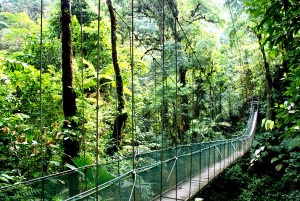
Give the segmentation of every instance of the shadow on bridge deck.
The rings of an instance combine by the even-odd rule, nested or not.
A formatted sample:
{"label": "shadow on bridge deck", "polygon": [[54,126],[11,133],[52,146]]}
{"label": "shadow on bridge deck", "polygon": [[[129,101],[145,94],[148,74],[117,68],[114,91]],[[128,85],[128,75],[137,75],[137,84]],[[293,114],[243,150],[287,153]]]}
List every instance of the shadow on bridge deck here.
{"label": "shadow on bridge deck", "polygon": [[190,179],[182,183],[177,186],[177,190],[174,188],[166,192],[160,197],[154,200],[157,201],[170,201],[174,200],[185,201],[195,197],[196,194],[210,182],[214,179],[224,170],[228,167],[238,159],[244,155],[244,151],[237,151],[229,157],[226,158],[221,161],[216,163],[208,168],[195,175]]}
{"label": "shadow on bridge deck", "polygon": [[248,136],[245,144],[243,140],[242,149],[237,149],[234,147],[235,151],[231,154],[219,161],[215,162],[207,168],[196,174],[183,182],[179,184],[175,187],[165,192],[160,196],[153,200],[158,201],[165,201],[180,200],[184,201],[189,200],[195,197],[200,190],[204,188],[207,184],[217,177],[219,174],[233,163],[239,158],[243,156],[249,150],[252,143],[255,131],[257,119],[257,114],[258,106],[257,108],[258,103],[255,101],[256,106],[253,111],[253,116],[249,119],[251,119],[248,132],[246,132]]}

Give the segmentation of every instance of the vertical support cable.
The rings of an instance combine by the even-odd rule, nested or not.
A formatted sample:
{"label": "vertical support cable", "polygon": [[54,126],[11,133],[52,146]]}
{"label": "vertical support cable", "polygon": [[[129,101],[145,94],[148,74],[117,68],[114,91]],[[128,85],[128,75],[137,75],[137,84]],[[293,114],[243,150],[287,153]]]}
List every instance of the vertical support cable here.
{"label": "vertical support cable", "polygon": [[[155,109],[155,113],[154,117],[155,127],[158,123],[159,119],[158,115],[157,102],[157,68],[155,64],[154,66],[154,99]],[[159,143],[158,134],[158,133],[155,133],[156,137],[156,145],[157,147]],[[159,159],[158,158],[158,151],[154,152],[156,153],[156,161],[157,163]],[[156,132],[160,129],[156,128]],[[154,61],[156,61],[154,57],[153,60]]]}
{"label": "vertical support cable", "polygon": [[202,166],[202,150],[200,147],[199,156],[199,192],[201,188],[201,174],[202,170],[201,172]]}
{"label": "vertical support cable", "polygon": [[216,151],[215,153],[216,148],[215,145],[213,151],[214,149],[214,175],[213,179],[215,176],[215,170],[216,166],[215,168],[216,164]]}
{"label": "vertical support cable", "polygon": [[230,142],[229,148],[230,156],[230,165],[232,162],[232,156],[233,154],[232,149],[233,149],[231,144],[232,142],[231,140]]}
{"label": "vertical support cable", "polygon": [[235,141],[236,146],[237,148],[236,155],[236,159],[238,159],[240,155],[240,145],[239,141]]}
{"label": "vertical support cable", "polygon": [[41,165],[42,187],[42,191],[41,200],[43,201],[45,198],[45,181],[43,177],[45,176],[44,169],[44,163],[45,165],[44,156],[44,145],[45,147],[43,132],[43,113],[42,94],[43,96],[42,87],[42,77],[43,59],[43,49],[42,51],[43,45],[43,0],[41,0],[40,13],[40,55],[40,66],[39,73],[40,80],[39,85],[40,91],[39,95],[40,103],[40,139]]}
{"label": "vertical support cable", "polygon": [[207,172],[208,176],[208,183],[210,180],[209,176],[210,177],[209,171],[210,167],[210,158],[211,152],[210,154],[211,150],[210,152],[211,148],[210,146],[208,149],[209,150],[208,157],[208,174]]}
{"label": "vertical support cable", "polygon": [[135,115],[134,100],[135,100],[134,93],[134,50],[133,52],[134,44],[134,5],[133,0],[131,0],[131,27],[130,54],[131,77],[132,96],[131,105],[132,119],[131,117],[132,131],[132,165],[133,183],[133,191],[132,189],[133,196],[133,200],[136,200],[135,189],[136,178],[135,163],[135,128],[134,119]]}
{"label": "vertical support cable", "polygon": [[230,142],[232,141],[228,141],[227,148],[228,146],[229,160],[229,164],[231,164],[231,158],[232,152],[231,154],[231,149]]}
{"label": "vertical support cable", "polygon": [[[118,156],[117,160],[117,164],[118,176],[120,175],[120,158],[121,158],[119,154],[120,154],[119,151],[120,147],[119,146],[120,139],[121,140],[119,135],[117,133],[116,138],[116,145],[115,143],[117,155]],[[122,132],[119,129],[119,120],[117,120],[119,115],[120,115],[118,109],[119,105],[119,101],[116,101],[115,108],[116,109],[115,112],[116,112],[115,114],[116,118],[115,122],[116,126],[116,133]],[[120,180],[118,183],[119,187],[118,189],[119,197],[120,199],[121,193],[121,185]],[[130,28],[128,27],[127,26],[129,33],[130,35]],[[115,9],[113,8],[115,13],[117,13]],[[131,41],[130,43],[130,48],[131,48]],[[117,25],[117,20],[116,22],[116,27]],[[131,53],[131,49],[130,49],[130,53]],[[117,94],[116,96],[118,96]],[[116,98],[117,100],[117,97]]]}
{"label": "vertical support cable", "polygon": [[230,141],[231,146],[230,147],[230,164],[232,164],[234,153],[234,151],[232,145],[232,141]]}
{"label": "vertical support cable", "polygon": [[235,149],[233,142],[231,141],[232,150],[232,154],[231,163],[233,163],[235,156],[235,151],[234,147]]}
{"label": "vertical support cable", "polygon": [[240,62],[239,63],[241,68],[243,66],[243,62],[242,57],[241,48],[239,42],[238,36],[237,35],[236,28],[234,20],[232,11],[231,6],[229,1],[228,0],[228,5],[229,9],[232,22],[233,27],[235,32],[235,36],[238,49],[240,60]]}
{"label": "vertical support cable", "polygon": [[176,15],[174,22],[174,26],[175,50],[175,63],[176,73],[175,84],[176,82],[175,91],[175,121],[176,143],[175,141],[176,149],[176,157],[175,164],[176,162],[175,177],[176,177],[175,179],[176,187],[175,185],[176,191],[175,199],[177,200],[178,188],[177,190],[178,184],[178,139],[179,135],[178,137],[177,115],[178,111],[177,112],[178,104],[178,49],[177,32],[177,21],[178,19]]}
{"label": "vertical support cable", "polygon": [[[192,179],[192,175],[193,175],[192,171],[193,165],[193,139],[194,125],[192,121],[191,128],[192,126],[190,133],[190,179],[189,194],[189,198],[191,198]],[[195,74],[193,70],[192,79],[192,85],[193,89],[195,87],[194,82],[195,78]],[[192,103],[192,109],[194,109],[194,97],[193,93],[191,93],[192,99],[191,97]]]}
{"label": "vertical support cable", "polygon": [[241,144],[240,141],[236,141],[237,147],[238,147],[237,152],[237,159],[241,156],[240,152],[241,148]]}
{"label": "vertical support cable", "polygon": [[[192,142],[190,144],[190,173],[189,178],[190,176],[189,181],[189,198],[191,198],[191,189],[192,185],[191,187],[192,181],[192,166],[193,168],[192,153],[193,147]],[[191,141],[192,141],[192,136],[191,137]]]}
{"label": "vertical support cable", "polygon": [[[241,68],[242,68],[242,67],[244,64],[242,56],[241,47],[238,36],[237,35],[237,31],[236,26],[234,21],[234,17],[232,11],[231,4],[230,6],[230,1],[226,2],[228,3],[228,5],[230,13],[232,23],[235,35],[236,43],[239,55],[239,64]],[[247,99],[247,86],[246,87],[246,94],[245,98]],[[247,85],[247,83],[245,84]]]}
{"label": "vertical support cable", "polygon": [[224,151],[224,162],[223,169],[227,168],[226,167],[226,161],[228,156],[226,154],[226,144],[224,141],[223,145],[224,149],[223,147]]}
{"label": "vertical support cable", "polygon": [[[84,66],[83,61],[84,57],[83,48],[83,11],[82,6],[83,8],[83,4],[82,0],[80,0],[80,54],[81,60],[80,58],[81,74],[81,93],[82,93],[81,97],[82,105],[81,104],[82,110],[81,127],[81,131],[83,139],[83,147],[84,161],[84,165],[85,167],[86,165],[86,144],[85,125],[85,106],[84,101],[85,103],[84,96]],[[87,190],[87,180],[85,176],[85,190]],[[87,172],[87,169],[84,167],[84,173],[86,176]]]}
{"label": "vertical support cable", "polygon": [[96,191],[96,201],[98,201],[98,188],[99,166],[99,161],[98,156],[99,158],[99,152],[98,148],[99,144],[99,81],[100,59],[100,21],[101,23],[100,14],[101,14],[100,11],[101,5],[100,0],[98,0],[98,10],[97,29],[97,58],[96,69],[97,73],[96,77],[97,81],[96,90],[96,100],[97,98],[96,105],[96,146],[95,154],[96,156],[96,175],[95,179]]}
{"label": "vertical support cable", "polygon": [[165,64],[165,41],[164,37],[165,33],[165,0],[162,0],[162,30],[163,28],[162,33],[162,58],[163,82],[163,87],[162,91],[163,95],[162,100],[162,119],[161,138],[161,154],[160,158],[161,162],[160,167],[160,201],[162,200],[163,188],[163,160],[164,138],[165,120],[164,108],[165,104]]}
{"label": "vertical support cable", "polygon": [[248,139],[245,139],[245,141],[243,145],[243,153],[246,154],[247,150],[247,143]]}
{"label": "vertical support cable", "polygon": [[239,151],[238,147],[238,143],[236,140],[235,143],[234,143],[236,148],[235,153],[235,160],[239,159],[238,158]]}
{"label": "vertical support cable", "polygon": [[236,158],[236,151],[235,140],[232,144],[233,148],[234,146],[233,159],[233,164]]}
{"label": "vertical support cable", "polygon": [[[222,157],[223,159],[222,155],[221,150],[222,152],[222,143],[220,143],[219,146],[218,151],[220,155],[220,161],[219,159],[220,167],[220,171],[219,172],[223,171],[222,170]],[[220,149],[219,150],[219,148],[220,148]]]}

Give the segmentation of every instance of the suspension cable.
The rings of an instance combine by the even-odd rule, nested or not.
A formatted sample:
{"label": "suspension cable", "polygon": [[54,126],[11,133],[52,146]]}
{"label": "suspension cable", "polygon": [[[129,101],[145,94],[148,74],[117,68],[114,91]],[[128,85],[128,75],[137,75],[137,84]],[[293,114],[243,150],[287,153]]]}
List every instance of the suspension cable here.
{"label": "suspension cable", "polygon": [[[44,172],[44,166],[45,162],[44,155],[44,150],[45,146],[43,132],[43,105],[42,101],[43,101],[42,83],[42,77],[43,59],[43,49],[42,51],[43,45],[43,0],[41,0],[40,13],[40,18],[41,16],[40,23],[40,64],[39,75],[40,79],[39,86],[40,94],[39,92],[40,106],[40,139],[41,165],[41,169],[42,177],[44,177],[45,173]],[[42,191],[41,200],[44,200],[45,198],[45,182],[43,178],[42,180]]]}
{"label": "suspension cable", "polygon": [[192,46],[191,40],[188,37],[181,24],[178,18],[176,18],[176,14],[174,13],[176,13],[173,8],[171,3],[170,0],[167,0],[168,3],[171,10],[172,10],[172,14],[174,18],[175,16],[178,25],[179,25],[180,28],[185,38],[186,38],[188,47],[190,47],[190,49],[191,49],[194,56],[200,68],[202,68],[202,66],[199,59],[198,58],[194,49]]}
{"label": "suspension cable", "polygon": [[177,201],[178,191],[178,153],[178,137],[179,139],[178,132],[178,121],[177,117],[178,111],[178,47],[177,24],[177,20],[178,16],[174,17],[174,30],[175,48],[175,66],[176,70],[175,71],[176,75],[175,96],[175,125],[176,139],[175,143],[176,149],[176,157],[175,161],[176,165],[175,174],[175,180],[176,184],[175,188],[176,190],[176,194],[175,198]]}
{"label": "suspension cable", "polygon": [[242,58],[241,47],[239,41],[239,39],[237,35],[236,27],[232,11],[231,6],[229,0],[227,3],[229,8],[231,19],[232,24],[234,31],[235,36],[238,50],[240,59],[239,63],[241,68],[243,66],[243,62]]}
{"label": "suspension cable", "polygon": [[[162,65],[156,60],[155,56],[151,53],[150,52],[148,48],[146,46],[141,40],[140,43],[145,49],[147,53],[148,51],[148,54],[152,57],[154,62],[161,68],[159,69],[163,69]],[[131,28],[121,15],[117,12],[115,8],[113,8],[115,12],[124,24],[126,25],[127,29],[129,29],[131,32]],[[166,72],[165,71],[166,76],[173,82],[175,82],[170,75]],[[133,34],[135,38],[139,38],[138,34],[137,34],[133,32]]]}
{"label": "suspension cable", "polygon": [[[192,120],[191,124],[192,122],[190,130],[190,181],[189,186],[190,184],[189,189],[189,198],[191,198],[192,184],[193,168],[193,145],[194,139],[195,141],[193,134],[194,136],[194,124]],[[195,73],[192,73],[192,88],[194,91],[195,87]],[[194,95],[195,94],[191,93],[191,97],[192,103],[191,102],[192,108],[193,112],[195,110],[194,105]],[[200,155],[200,152],[199,153]]]}
{"label": "suspension cable", "polygon": [[95,149],[96,155],[96,175],[95,179],[96,191],[96,201],[98,201],[98,188],[99,166],[99,158],[98,160],[99,154],[98,146],[99,144],[99,78],[100,62],[99,64],[100,56],[100,24],[101,20],[100,15],[101,14],[100,11],[101,5],[100,0],[98,0],[98,11],[97,30],[97,62],[96,66],[97,76],[96,95],[97,100],[96,103],[96,151]]}
{"label": "suspension cable", "polygon": [[135,102],[134,81],[134,37],[134,5],[133,0],[131,0],[131,23],[130,40],[130,57],[131,77],[131,85],[132,89],[131,104],[131,109],[132,115],[131,113],[132,135],[132,167],[133,187],[131,196],[133,193],[133,199],[136,200],[135,190],[136,180],[135,161],[135,154],[136,156],[135,149],[135,140],[136,142],[135,135],[135,125],[134,121],[135,115],[135,105],[134,100]]}
{"label": "suspension cable", "polygon": [[[157,107],[157,69],[155,64],[154,69],[155,67],[154,72],[154,102],[155,108],[154,123],[155,121],[159,122],[159,109]],[[159,142],[159,137],[158,133],[155,133],[156,137],[156,146],[158,146]],[[156,163],[159,159],[158,158],[158,152],[156,152]],[[158,127],[157,126],[155,131],[158,131]],[[156,123],[155,126],[157,125]]]}
{"label": "suspension cable", "polygon": [[[231,20],[234,31],[235,38],[238,51],[239,55],[239,64],[241,68],[243,68],[241,67],[245,64],[244,63],[242,56],[241,45],[239,41],[239,36],[238,38],[236,26],[233,14],[231,6],[229,1],[227,1],[228,6],[229,8]],[[246,97],[247,95],[247,83],[245,84],[246,86]],[[246,98],[247,100],[247,97]]]}
{"label": "suspension cable", "polygon": [[161,140],[161,154],[160,158],[161,162],[160,169],[160,200],[162,200],[163,188],[163,153],[164,145],[165,119],[165,113],[164,115],[165,109],[164,111],[165,103],[165,62],[165,0],[162,0],[162,33],[161,37],[162,47],[162,64],[163,76],[162,74],[163,79],[162,100],[162,117]]}
{"label": "suspension cable", "polygon": [[[82,10],[83,5],[83,1],[81,0],[80,1],[80,54],[81,60],[80,58],[81,74],[81,96],[82,106],[81,104],[82,109],[81,126],[81,131],[83,139],[83,146],[84,162],[84,166],[86,166],[87,161],[86,158],[86,142],[85,123],[85,106],[84,101],[85,103],[84,90],[84,66],[83,59],[84,61],[83,44],[83,8]],[[87,191],[87,179],[85,179],[85,188]],[[87,170],[85,167],[84,171],[85,175],[86,175]]]}

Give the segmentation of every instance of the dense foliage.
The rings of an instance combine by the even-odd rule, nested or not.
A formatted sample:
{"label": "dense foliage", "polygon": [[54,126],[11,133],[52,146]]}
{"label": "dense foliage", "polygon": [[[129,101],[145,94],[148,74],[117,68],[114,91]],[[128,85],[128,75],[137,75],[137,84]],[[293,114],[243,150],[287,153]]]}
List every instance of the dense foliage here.
{"label": "dense foliage", "polygon": [[[98,25],[97,6],[93,0],[73,1],[72,34],[73,55],[72,64],[74,81],[72,90],[76,93],[77,114],[68,121],[76,122],[77,126],[75,130],[66,127],[62,102],[62,55],[60,20],[61,13],[59,1],[44,1],[42,18],[40,1],[14,0],[0,1],[0,177],[0,186],[6,185],[66,170],[69,166],[64,159],[64,141],[75,139],[80,143],[80,156],[73,161],[88,156],[90,164],[96,162],[95,149],[98,149],[97,160],[103,161],[111,157],[110,147],[117,146],[118,155],[130,154],[133,145],[139,151],[146,151],[168,146],[228,138],[240,132],[245,126],[247,115],[248,102],[254,97],[260,100],[260,127],[251,153],[227,171],[201,195],[210,200],[299,200],[300,184],[299,172],[300,160],[299,150],[300,142],[299,132],[300,122],[299,117],[300,51],[299,47],[300,7],[298,0],[228,0],[223,4],[208,0],[167,0],[163,10],[162,1],[134,0],[133,65],[131,54],[131,22],[130,5],[123,1],[116,0],[112,2],[117,20],[116,32],[117,36],[116,44],[111,44],[111,19],[105,1],[101,2],[101,20]],[[114,65],[111,58],[113,46],[117,48],[118,63],[122,80],[125,103],[120,111],[118,105],[118,85]],[[116,119],[120,113],[128,115],[117,143],[112,140]],[[96,148],[95,132],[98,127],[99,144]],[[100,121],[95,122],[97,112]]]}
{"label": "dense foliage", "polygon": [[[256,36],[258,40],[264,61],[265,75],[270,75],[265,77],[267,98],[262,100],[262,104],[266,104],[260,115],[262,123],[256,138],[253,149],[252,154],[235,165],[227,171],[205,192],[201,195],[208,200],[219,200],[231,198],[229,200],[299,200],[300,185],[299,174],[299,162],[300,157],[299,152],[300,143],[299,136],[299,128],[300,124],[299,115],[299,74],[300,70],[299,59],[299,32],[300,12],[299,1],[288,0],[278,1],[265,1],[245,0],[242,8],[236,7],[237,1],[230,1],[227,3],[236,8],[236,11],[247,10],[248,15],[247,22],[249,27]],[[234,186],[237,191],[230,188],[225,187]],[[272,99],[270,106],[268,99]],[[223,194],[215,193],[222,191]],[[273,113],[275,115],[267,115]]]}

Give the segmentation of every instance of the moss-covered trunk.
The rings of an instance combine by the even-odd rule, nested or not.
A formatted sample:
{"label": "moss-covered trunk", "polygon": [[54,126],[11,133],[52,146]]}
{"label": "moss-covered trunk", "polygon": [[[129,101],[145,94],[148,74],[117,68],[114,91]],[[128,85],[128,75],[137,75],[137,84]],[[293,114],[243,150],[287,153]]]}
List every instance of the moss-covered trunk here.
{"label": "moss-covered trunk", "polygon": [[[71,10],[71,0],[61,0],[61,31],[62,53],[62,85],[63,91],[63,110],[65,119],[64,124],[64,129],[68,129],[70,131],[68,136],[64,136],[64,142],[63,140],[64,150],[64,158],[65,162],[73,165],[72,158],[77,156],[79,152],[79,143],[77,137],[72,135],[73,131],[76,129],[77,125],[73,120],[72,122],[72,117],[76,115],[76,95],[73,89],[73,81],[72,58],[72,44],[71,21],[72,17]],[[71,175],[69,179],[69,195],[72,196],[76,195],[79,191],[78,178],[77,172],[73,174],[75,175]]]}
{"label": "moss-covered trunk", "polygon": [[[182,145],[185,139],[184,135],[189,128],[189,104],[188,97],[184,92],[183,95],[180,96],[180,112],[179,121],[180,119],[179,127],[179,131],[178,129],[179,135],[179,140]],[[183,89],[186,85],[186,76],[187,70],[186,68],[181,66],[179,69],[179,81]]]}
{"label": "moss-covered trunk", "polygon": [[113,141],[112,146],[108,151],[109,154],[112,154],[119,149],[121,145],[122,135],[122,129],[125,125],[128,114],[125,111],[125,100],[123,88],[123,84],[121,72],[118,61],[117,44],[117,22],[115,13],[112,4],[111,0],[107,0],[106,3],[108,7],[109,12],[111,21],[111,36],[112,54],[112,58],[115,74],[116,83],[117,99],[118,104],[117,109],[117,115],[114,122],[114,126],[112,138]]}
{"label": "moss-covered trunk", "polygon": [[262,45],[262,38],[261,34],[257,34],[258,41],[260,46],[260,50],[262,54],[264,63],[265,76],[266,86],[267,84],[268,98],[268,102],[269,118],[274,120],[275,118],[275,114],[272,108],[273,107],[274,107],[273,89],[273,85],[272,74],[271,76],[269,61],[268,63],[264,47]]}

